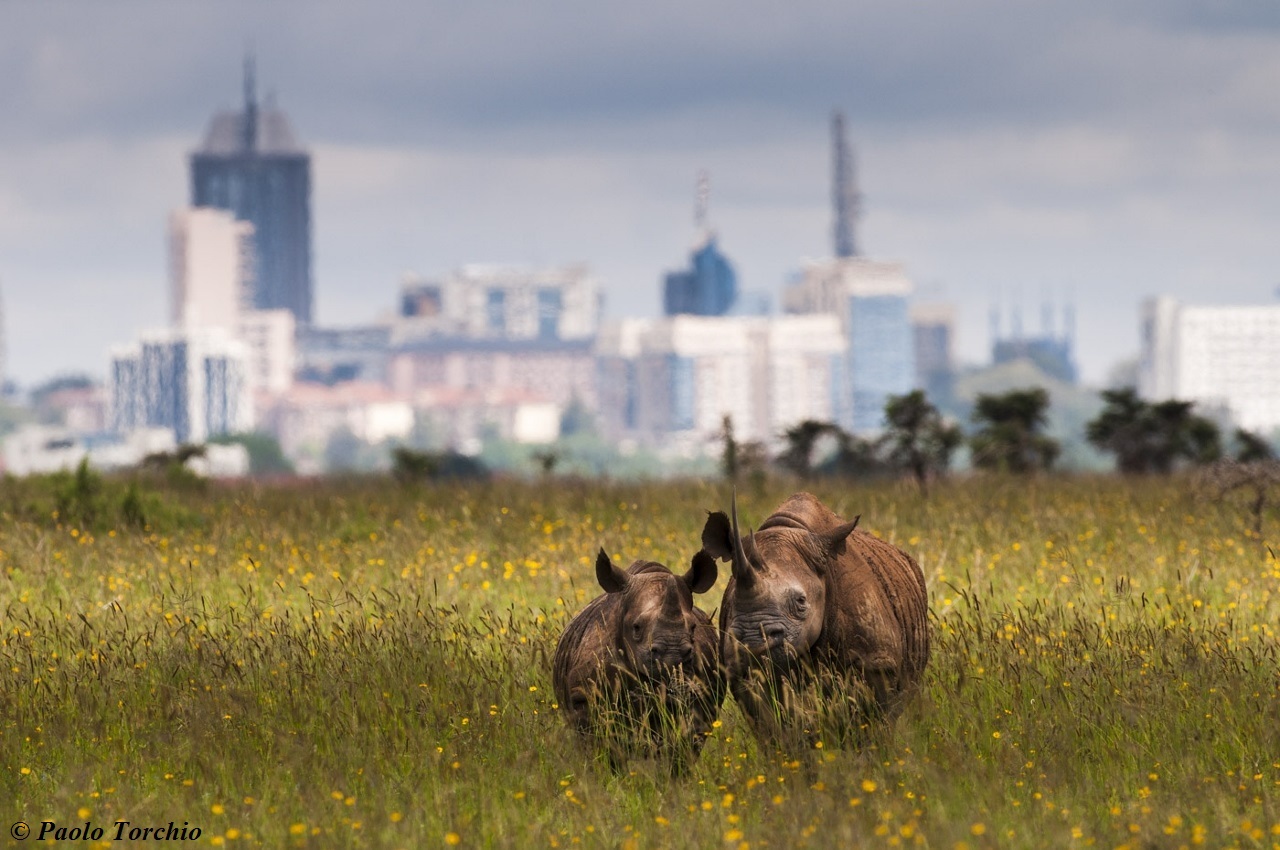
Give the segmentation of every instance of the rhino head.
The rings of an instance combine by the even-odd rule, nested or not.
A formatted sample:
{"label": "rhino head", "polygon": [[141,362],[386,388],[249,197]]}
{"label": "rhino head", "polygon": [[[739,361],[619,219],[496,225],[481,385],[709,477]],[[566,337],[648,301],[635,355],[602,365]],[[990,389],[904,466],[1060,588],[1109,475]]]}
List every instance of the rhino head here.
{"label": "rhino head", "polygon": [[687,666],[694,657],[696,620],[691,594],[705,592],[715,584],[718,572],[715,558],[703,550],[694,555],[690,568],[685,574],[677,576],[659,565],[635,565],[625,572],[613,564],[602,548],[596,560],[596,573],[599,584],[608,594],[621,594],[621,616],[617,617],[615,642],[630,670],[640,678],[654,680],[664,678],[674,669]]}
{"label": "rhino head", "polygon": [[[770,663],[775,669],[786,669],[807,656],[822,632],[826,608],[828,567],[843,552],[846,538],[857,527],[857,519],[821,533],[798,527],[772,527],[744,537],[739,534],[735,499],[731,506],[732,518],[721,512],[710,513],[701,536],[705,551],[732,564],[733,589],[726,591],[721,624],[727,647],[733,643],[748,653],[748,660]],[[726,660],[732,662],[737,652],[726,652]]]}

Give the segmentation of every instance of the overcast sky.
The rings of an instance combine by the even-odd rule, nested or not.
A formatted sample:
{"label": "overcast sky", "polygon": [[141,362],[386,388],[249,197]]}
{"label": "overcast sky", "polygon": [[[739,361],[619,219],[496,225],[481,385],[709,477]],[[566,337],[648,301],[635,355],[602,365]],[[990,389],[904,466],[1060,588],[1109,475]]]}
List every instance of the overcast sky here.
{"label": "overcast sky", "polygon": [[199,143],[215,110],[239,105],[243,56],[252,44],[262,93],[272,92],[313,157],[314,282],[319,323],[352,325],[390,311],[404,271],[435,275],[468,262],[588,263],[606,285],[608,316],[658,314],[661,273],[684,264],[692,240],[695,173],[705,167],[711,174],[710,218],[744,288],[776,294],[804,259],[831,254],[829,120],[834,107],[846,111],[864,203],[858,242],[870,258],[902,261],[923,299],[952,301],[959,311],[958,354],[967,363],[989,359],[988,314],[994,302],[1022,305],[1024,327],[1035,332],[1046,297],[1077,303],[1077,356],[1087,381],[1102,382],[1115,362],[1137,353],[1138,304],[1151,294],[1168,293],[1194,302],[1274,302],[1280,280],[1280,4],[1242,0],[861,2],[471,2],[155,0],[0,0],[0,289],[9,375],[26,385],[70,371],[105,375],[108,349],[167,317],[166,215],[188,201],[187,154]]}

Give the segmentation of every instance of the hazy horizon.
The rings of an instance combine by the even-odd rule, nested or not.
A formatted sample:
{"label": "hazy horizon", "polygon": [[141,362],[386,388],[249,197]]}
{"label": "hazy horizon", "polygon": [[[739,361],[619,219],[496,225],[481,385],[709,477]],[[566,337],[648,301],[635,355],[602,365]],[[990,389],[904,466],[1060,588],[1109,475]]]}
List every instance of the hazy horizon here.
{"label": "hazy horizon", "polygon": [[319,325],[364,323],[392,309],[402,272],[436,275],[468,263],[588,264],[606,285],[606,316],[658,314],[662,273],[685,264],[692,239],[695,173],[705,167],[711,175],[710,220],[745,289],[777,293],[804,259],[831,253],[830,114],[846,113],[864,211],[857,234],[867,257],[903,262],[922,299],[955,303],[960,362],[989,360],[988,313],[994,303],[1021,303],[1023,330],[1036,332],[1045,298],[1076,304],[1077,356],[1084,380],[1100,384],[1115,363],[1137,353],[1139,302],[1160,293],[1199,303],[1268,303],[1277,298],[1280,208],[1280,8],[1239,2],[1086,2],[1041,9],[974,0],[927,8],[887,2],[606,6],[581,3],[439,5],[376,0],[367,4],[123,1],[108,5],[20,0],[0,5],[0,61],[12,84],[0,97],[0,277],[8,376],[28,385],[68,371],[104,375],[108,349],[166,321],[168,291],[165,220],[189,199],[188,159],[216,110],[240,106],[243,57],[253,49],[260,93],[271,93],[312,155],[313,276]]}

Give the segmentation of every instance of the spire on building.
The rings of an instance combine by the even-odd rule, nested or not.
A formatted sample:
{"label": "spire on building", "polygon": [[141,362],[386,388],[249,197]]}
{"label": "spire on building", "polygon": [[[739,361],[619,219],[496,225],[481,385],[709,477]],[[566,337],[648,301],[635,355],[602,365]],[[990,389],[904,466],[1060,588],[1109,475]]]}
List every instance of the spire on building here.
{"label": "spire on building", "polygon": [[855,238],[855,222],[859,212],[859,198],[855,182],[853,156],[846,137],[844,114],[838,110],[833,113],[832,124],[833,169],[834,239],[835,256],[840,257],[853,257],[859,254]]}
{"label": "spire on building", "polygon": [[708,228],[708,210],[710,189],[709,172],[705,169],[699,169],[696,179],[694,224],[700,234],[706,232]]}

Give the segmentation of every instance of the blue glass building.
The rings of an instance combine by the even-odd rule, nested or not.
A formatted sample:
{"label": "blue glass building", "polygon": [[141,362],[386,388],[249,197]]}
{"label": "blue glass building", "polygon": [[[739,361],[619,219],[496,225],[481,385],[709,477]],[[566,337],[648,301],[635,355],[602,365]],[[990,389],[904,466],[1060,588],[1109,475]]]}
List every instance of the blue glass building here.
{"label": "blue glass building", "polygon": [[852,395],[852,430],[860,433],[877,431],[884,427],[884,408],[889,396],[908,393],[915,387],[916,379],[914,341],[906,297],[897,295],[853,295],[848,298],[848,312],[846,324],[849,340],[849,372]]}
{"label": "blue glass building", "polygon": [[710,316],[725,315],[733,305],[737,297],[737,278],[732,266],[728,260],[717,248],[714,236],[709,235],[703,245],[692,253],[690,266],[687,270],[668,273],[665,278],[664,293],[664,313],[669,316],[683,314]]}

